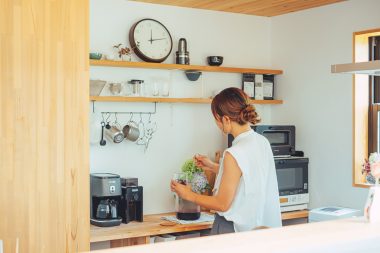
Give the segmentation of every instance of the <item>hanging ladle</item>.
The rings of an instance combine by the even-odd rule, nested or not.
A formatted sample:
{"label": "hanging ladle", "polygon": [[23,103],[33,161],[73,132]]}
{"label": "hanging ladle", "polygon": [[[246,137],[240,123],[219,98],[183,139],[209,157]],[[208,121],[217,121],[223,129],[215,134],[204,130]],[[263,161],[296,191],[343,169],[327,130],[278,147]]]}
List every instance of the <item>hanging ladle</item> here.
{"label": "hanging ladle", "polygon": [[101,146],[105,146],[106,144],[106,140],[104,138],[104,131],[105,123],[103,120],[101,123],[101,129],[102,127],[101,133],[101,137],[100,144]]}

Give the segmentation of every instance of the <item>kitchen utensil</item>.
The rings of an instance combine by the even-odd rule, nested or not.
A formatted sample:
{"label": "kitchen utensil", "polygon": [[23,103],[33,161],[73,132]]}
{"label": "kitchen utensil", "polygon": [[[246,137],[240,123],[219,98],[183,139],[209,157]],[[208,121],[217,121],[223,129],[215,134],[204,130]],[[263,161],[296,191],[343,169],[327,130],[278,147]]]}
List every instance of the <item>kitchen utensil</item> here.
{"label": "kitchen utensil", "polygon": [[105,219],[110,217],[110,208],[109,201],[108,199],[106,200],[101,200],[98,206],[97,207],[96,217],[94,218],[101,219]]}
{"label": "kitchen utensil", "polygon": [[159,96],[159,84],[156,82],[155,81],[152,85],[152,96]]}
{"label": "kitchen utensil", "polygon": [[189,53],[187,50],[187,43],[185,38],[180,38],[178,45],[178,50],[176,53],[176,64],[190,64]]}
{"label": "kitchen utensil", "polygon": [[123,141],[124,137],[124,135],[122,131],[119,129],[121,128],[120,125],[117,120],[117,115],[115,112],[115,121],[114,121],[112,126],[111,127],[108,123],[109,128],[106,127],[106,137],[107,137],[112,141],[115,143],[119,143]]}
{"label": "kitchen utensil", "polygon": [[139,128],[140,135],[137,141],[137,144],[140,145],[144,145],[146,144],[145,135],[145,127],[144,123],[142,119],[142,115],[140,112],[140,120],[138,124],[138,130]]}
{"label": "kitchen utensil", "polygon": [[186,69],[185,74],[188,79],[188,80],[193,81],[197,81],[201,75],[202,73],[202,72],[195,70],[187,70]]}
{"label": "kitchen utensil", "polygon": [[122,87],[121,83],[110,83],[110,87],[109,88],[112,94],[115,95],[120,95],[122,91]]}
{"label": "kitchen utensil", "polygon": [[132,86],[132,95],[135,96],[143,96],[143,86],[144,80],[132,79],[134,80],[130,80],[129,82]]}
{"label": "kitchen utensil", "polygon": [[122,131],[123,131],[125,138],[133,142],[137,141],[140,135],[140,132],[138,126],[136,126],[130,123],[128,123],[128,124],[124,126]]}
{"label": "kitchen utensil", "polygon": [[126,96],[132,96],[133,94],[132,84],[131,84],[128,82],[123,82],[122,85],[123,95]]}
{"label": "kitchen utensil", "polygon": [[124,137],[124,135],[122,131],[116,126],[111,126],[111,128],[110,129],[106,129],[106,137],[108,138],[115,143],[119,143],[123,141]]}
{"label": "kitchen utensil", "polygon": [[99,96],[104,87],[106,83],[106,81],[100,80],[90,80],[90,96]]}
{"label": "kitchen utensil", "polygon": [[165,97],[168,97],[170,92],[170,87],[169,83],[165,81],[165,82],[162,83],[162,88],[161,95]]}
{"label": "kitchen utensil", "polygon": [[101,146],[105,146],[106,144],[106,140],[104,138],[104,134],[105,122],[102,122],[101,125],[101,137],[100,144]]}
{"label": "kitchen utensil", "polygon": [[223,62],[223,56],[208,56],[207,59],[208,64],[211,66],[220,66]]}
{"label": "kitchen utensil", "polygon": [[116,219],[118,217],[117,210],[117,204],[115,200],[111,200],[109,203],[110,207],[110,216],[112,219]]}
{"label": "kitchen utensil", "polygon": [[145,127],[145,137],[146,141],[145,146],[145,151],[146,151],[149,145],[150,141],[152,138],[154,133],[157,129],[157,125],[156,122],[152,122],[151,120],[151,116],[152,114],[150,112],[148,122]]}
{"label": "kitchen utensil", "polygon": [[127,139],[134,142],[139,138],[140,134],[139,128],[137,123],[133,121],[133,113],[131,113],[131,117],[128,122],[123,128],[123,130],[122,130],[125,137]]}

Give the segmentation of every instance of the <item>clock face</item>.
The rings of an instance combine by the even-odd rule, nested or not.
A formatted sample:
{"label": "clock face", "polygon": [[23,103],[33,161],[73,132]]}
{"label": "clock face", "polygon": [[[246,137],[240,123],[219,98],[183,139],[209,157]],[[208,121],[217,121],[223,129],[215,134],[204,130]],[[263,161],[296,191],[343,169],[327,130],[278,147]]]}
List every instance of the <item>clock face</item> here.
{"label": "clock face", "polygon": [[169,32],[164,25],[157,21],[152,19],[143,19],[138,22],[131,28],[129,36],[130,43],[135,52],[142,60],[150,62],[162,62],[170,55],[172,48],[172,40],[171,36]]}

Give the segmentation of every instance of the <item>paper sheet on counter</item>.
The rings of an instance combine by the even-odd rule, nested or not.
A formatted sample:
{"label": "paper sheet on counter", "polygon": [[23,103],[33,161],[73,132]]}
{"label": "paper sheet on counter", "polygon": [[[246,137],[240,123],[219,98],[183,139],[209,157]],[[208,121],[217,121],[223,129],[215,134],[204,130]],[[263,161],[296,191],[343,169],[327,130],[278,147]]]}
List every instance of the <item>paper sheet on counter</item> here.
{"label": "paper sheet on counter", "polygon": [[198,223],[209,222],[213,222],[214,220],[214,215],[212,215],[205,213],[201,213],[201,215],[199,219],[195,220],[180,220],[178,219],[174,216],[165,216],[161,218],[161,219],[173,222],[180,224],[189,224]]}

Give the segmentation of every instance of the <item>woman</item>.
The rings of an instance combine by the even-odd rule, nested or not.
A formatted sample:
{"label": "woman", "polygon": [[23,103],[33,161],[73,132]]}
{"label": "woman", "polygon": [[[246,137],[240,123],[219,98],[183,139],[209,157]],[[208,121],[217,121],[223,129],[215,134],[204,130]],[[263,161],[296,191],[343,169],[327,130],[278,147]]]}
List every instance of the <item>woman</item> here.
{"label": "woman", "polygon": [[218,234],[245,231],[251,230],[262,226],[271,227],[281,227],[281,219],[278,188],[273,155],[270,145],[266,138],[254,132],[250,127],[261,121],[253,105],[251,105],[248,97],[243,91],[237,88],[227,88],[212,99],[211,109],[217,125],[224,134],[231,134],[234,138],[232,146],[224,151],[220,165],[212,162],[207,157],[199,155],[194,156],[196,164],[204,169],[217,173],[214,189],[214,196],[201,195],[193,192],[187,186],[171,181],[171,189],[184,199],[195,203],[203,207],[217,211],[211,234]]}

